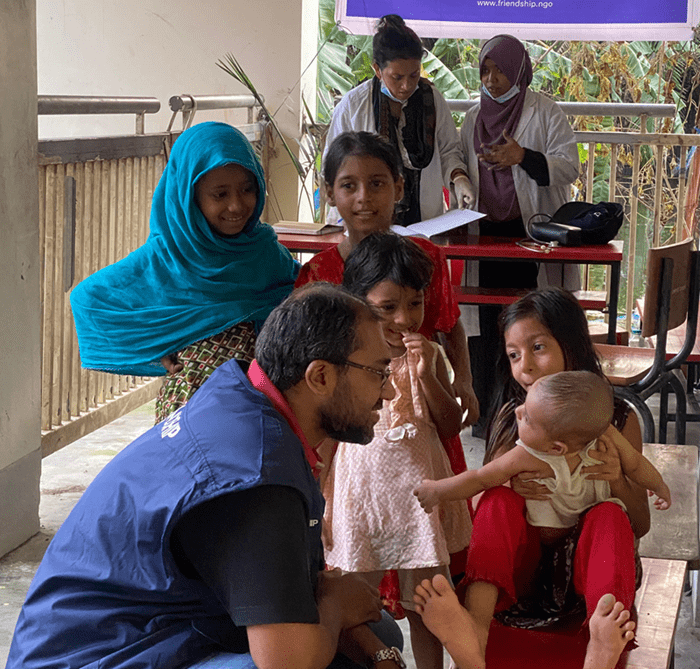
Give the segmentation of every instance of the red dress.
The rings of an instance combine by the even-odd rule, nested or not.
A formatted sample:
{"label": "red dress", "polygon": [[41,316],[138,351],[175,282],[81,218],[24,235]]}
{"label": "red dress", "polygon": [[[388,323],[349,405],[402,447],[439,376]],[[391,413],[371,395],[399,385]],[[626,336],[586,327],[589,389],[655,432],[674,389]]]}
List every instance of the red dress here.
{"label": "red dress", "polygon": [[[434,267],[431,282],[425,292],[425,305],[424,320],[419,332],[432,341],[436,332],[449,332],[455,327],[460,315],[459,307],[454,295],[449,272],[443,250],[428,240],[411,236],[412,241],[422,248],[431,259]],[[311,282],[324,281],[335,284],[342,284],[344,267],[344,262],[336,246],[317,254],[301,268],[294,287],[299,287]]]}

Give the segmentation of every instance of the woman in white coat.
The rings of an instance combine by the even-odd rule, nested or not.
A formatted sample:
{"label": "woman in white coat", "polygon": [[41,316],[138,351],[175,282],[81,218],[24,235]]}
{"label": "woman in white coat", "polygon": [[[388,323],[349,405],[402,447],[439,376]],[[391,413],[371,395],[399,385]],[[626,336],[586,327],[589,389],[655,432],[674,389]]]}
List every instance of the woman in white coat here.
{"label": "woman in white coat", "polygon": [[[373,42],[373,66],[376,76],[347,93],[335,108],[326,139],[326,151],[340,133],[366,131],[384,136],[393,144],[401,158],[404,181],[404,197],[396,203],[394,224],[406,225],[438,216],[444,212],[443,187],[452,187],[451,194],[460,208],[474,206],[474,192],[467,176],[458,134],[446,101],[430,82],[420,77],[424,49],[417,34],[406,25],[399,15],[386,15],[379,20]],[[445,333],[444,346],[455,373],[455,390],[464,410],[468,410],[466,424],[472,424],[479,417],[479,408],[473,391],[467,342],[461,321],[457,321],[452,330]],[[327,220],[337,222],[337,211],[333,207]]]}
{"label": "woman in white coat", "polygon": [[[563,204],[571,199],[571,185],[579,174],[579,158],[574,134],[564,114],[552,100],[528,89],[532,79],[532,64],[523,44],[513,36],[499,35],[483,44],[479,60],[482,87],[480,104],[468,112],[461,129],[461,144],[468,167],[468,175],[477,193],[475,208],[486,215],[479,222],[479,235],[525,238],[525,223],[535,214],[552,214]],[[534,262],[482,262],[476,268],[468,269],[467,282],[490,288],[518,288],[529,289],[545,285],[561,285],[573,291],[580,287],[578,266],[542,264],[542,269]],[[495,363],[499,338],[497,326],[499,307],[483,306],[479,308],[479,337],[469,337],[471,359],[482,363],[473,370],[475,388],[484,419],[488,418],[491,397],[489,380]],[[475,428],[478,435],[486,420]]]}
{"label": "woman in white coat", "polygon": [[334,138],[346,131],[367,131],[385,136],[398,150],[402,160],[405,181],[404,198],[397,206],[396,224],[406,225],[440,215],[444,210],[443,187],[452,187],[459,207],[473,205],[474,192],[467,178],[457,131],[445,99],[430,82],[420,77],[421,61],[424,50],[419,38],[398,15],[386,15],[379,20],[373,42],[373,66],[376,76],[353,89],[344,96],[334,111],[326,141],[327,148]]}

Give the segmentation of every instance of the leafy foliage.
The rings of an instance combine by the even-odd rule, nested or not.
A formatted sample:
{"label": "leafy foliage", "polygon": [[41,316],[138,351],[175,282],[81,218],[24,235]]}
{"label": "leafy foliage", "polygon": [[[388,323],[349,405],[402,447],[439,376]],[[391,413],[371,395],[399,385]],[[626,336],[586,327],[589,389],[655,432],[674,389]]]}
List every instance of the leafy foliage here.
{"label": "leafy foliage", "polygon": [[[312,194],[308,190],[306,183],[309,173],[314,170],[316,156],[319,152],[319,144],[313,132],[306,132],[300,140],[296,140],[300,155],[305,159],[304,163],[297,156],[290,146],[271,112],[266,106],[263,98],[252,81],[249,77],[240,63],[232,53],[227,55],[216,63],[219,68],[240,83],[244,85],[255,98],[257,103],[260,107],[264,116],[283,146],[300,179],[301,187],[300,197],[304,193],[312,211],[315,211]],[[310,117],[308,107],[304,101],[306,116]],[[299,201],[296,208],[299,209]]]}
{"label": "leafy foliage", "polygon": [[[690,113],[694,116],[700,91],[700,41],[697,37],[692,43],[643,41],[623,42],[577,42],[532,40],[525,43],[533,62],[534,76],[531,88],[556,99],[575,101],[658,103],[674,103],[680,111],[675,118],[665,122],[664,132],[680,132]],[[327,121],[332,110],[324,103],[336,96],[342,96],[351,87],[372,76],[371,63],[371,37],[350,35],[340,30],[334,22],[335,0],[320,0],[320,42],[328,40],[321,50],[319,73],[319,88],[324,99],[321,120]],[[480,39],[424,39],[431,47],[424,61],[424,73],[448,99],[467,99],[479,97],[478,55],[480,50]],[[605,120],[583,119],[581,129],[604,129]],[[618,128],[627,127],[621,120]]]}

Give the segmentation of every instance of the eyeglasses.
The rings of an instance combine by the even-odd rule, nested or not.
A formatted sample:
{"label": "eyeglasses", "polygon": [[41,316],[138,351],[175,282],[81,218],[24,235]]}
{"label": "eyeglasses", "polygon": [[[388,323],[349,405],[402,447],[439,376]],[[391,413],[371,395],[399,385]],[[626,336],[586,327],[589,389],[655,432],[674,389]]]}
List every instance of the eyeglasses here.
{"label": "eyeglasses", "polygon": [[380,389],[384,387],[391,374],[391,371],[389,367],[384,368],[383,370],[375,369],[375,368],[363,365],[347,360],[342,364],[353,367],[370,372],[377,375],[382,378]]}

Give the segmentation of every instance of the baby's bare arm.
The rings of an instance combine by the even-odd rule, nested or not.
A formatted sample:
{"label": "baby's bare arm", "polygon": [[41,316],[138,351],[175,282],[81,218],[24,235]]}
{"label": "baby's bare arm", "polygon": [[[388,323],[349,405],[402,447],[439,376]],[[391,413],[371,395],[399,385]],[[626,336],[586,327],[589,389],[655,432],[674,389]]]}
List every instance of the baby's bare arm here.
{"label": "baby's bare arm", "polygon": [[504,455],[476,470],[470,470],[449,478],[434,481],[425,480],[414,490],[414,494],[417,498],[426,512],[430,512],[434,506],[442,502],[467,499],[485,490],[505,483],[512,477],[522,472],[535,472],[542,473],[542,462],[528,453],[521,447],[517,445]]}
{"label": "baby's bare arm", "polygon": [[614,442],[619,454],[622,471],[627,477],[639,485],[653,492],[659,498],[655,503],[657,508],[665,510],[671,506],[671,496],[670,491],[659,472],[644,455],[636,450],[625,440],[619,440]]}
{"label": "baby's bare arm", "polygon": [[601,464],[584,467],[582,471],[586,474],[588,479],[609,481],[612,495],[620,499],[626,506],[635,535],[638,539],[648,533],[650,526],[650,515],[646,488],[637,484],[624,474],[621,465],[619,451],[615,443],[622,441],[628,442],[629,446],[641,454],[643,450],[641,429],[635,412],[630,412],[621,431],[610,425],[603,435],[599,438],[594,451],[590,451],[590,455],[601,462]]}

